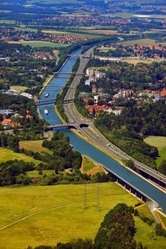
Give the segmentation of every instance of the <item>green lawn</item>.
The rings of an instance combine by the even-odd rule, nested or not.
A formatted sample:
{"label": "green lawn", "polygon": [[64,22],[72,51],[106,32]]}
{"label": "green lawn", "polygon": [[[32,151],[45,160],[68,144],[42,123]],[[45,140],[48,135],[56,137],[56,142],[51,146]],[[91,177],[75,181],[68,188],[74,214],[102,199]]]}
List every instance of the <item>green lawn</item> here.
{"label": "green lawn", "polygon": [[16,153],[11,150],[4,148],[0,147],[0,163],[2,162],[6,162],[8,160],[22,160],[26,162],[32,162],[36,164],[34,165],[39,165],[37,164],[41,163],[41,161],[33,159],[33,158],[20,153]]}

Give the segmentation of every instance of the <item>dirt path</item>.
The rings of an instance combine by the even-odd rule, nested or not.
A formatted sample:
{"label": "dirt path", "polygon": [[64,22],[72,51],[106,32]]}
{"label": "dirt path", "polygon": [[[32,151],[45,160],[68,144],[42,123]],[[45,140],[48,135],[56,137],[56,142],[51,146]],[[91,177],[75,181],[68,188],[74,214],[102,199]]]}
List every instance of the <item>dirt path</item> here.
{"label": "dirt path", "polygon": [[50,208],[45,210],[39,211],[26,216],[20,219],[5,226],[1,228],[0,227],[0,231],[1,231],[16,224],[21,222],[33,216],[47,212],[54,210],[60,209],[60,208],[68,206],[73,204],[77,202],[72,202],[70,203],[64,204],[57,207]]}

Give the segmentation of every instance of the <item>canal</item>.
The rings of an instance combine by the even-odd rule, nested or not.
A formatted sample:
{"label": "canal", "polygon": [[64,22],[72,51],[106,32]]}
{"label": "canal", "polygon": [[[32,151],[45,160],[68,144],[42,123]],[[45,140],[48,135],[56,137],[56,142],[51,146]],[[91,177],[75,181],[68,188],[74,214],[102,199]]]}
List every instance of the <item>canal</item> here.
{"label": "canal", "polygon": [[[78,151],[82,154],[86,155],[101,165],[102,165],[114,172],[125,180],[130,184],[134,186],[142,192],[157,202],[164,212],[166,212],[166,194],[162,191],[155,187],[150,183],[136,175],[122,166],[116,161],[111,158],[105,154],[77,136],[69,130],[64,130],[64,134],[70,138],[70,142],[74,147]],[[45,89],[41,96],[40,100],[45,100],[45,94],[49,94],[48,99],[55,99],[58,93],[60,92],[69,76],[69,74],[60,74],[65,72],[70,72],[77,59],[77,55],[79,56],[81,52],[81,49],[73,53],[73,57],[71,56],[68,60],[63,66],[58,75],[54,77]],[[48,123],[52,125],[61,123],[55,111],[53,103],[45,106],[40,106],[39,109],[41,115]],[[44,114],[44,109],[48,109],[48,115]]]}

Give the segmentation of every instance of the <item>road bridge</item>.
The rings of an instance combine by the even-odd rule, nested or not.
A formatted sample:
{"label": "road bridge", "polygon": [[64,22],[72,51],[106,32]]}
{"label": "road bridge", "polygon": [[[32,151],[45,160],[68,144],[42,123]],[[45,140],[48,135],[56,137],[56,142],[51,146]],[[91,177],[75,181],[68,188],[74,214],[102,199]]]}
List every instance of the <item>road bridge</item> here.
{"label": "road bridge", "polygon": [[[54,99],[49,99],[47,100],[40,100],[35,102],[37,106],[40,106],[50,104],[55,104],[56,100]],[[63,104],[74,103],[74,99],[65,99],[63,102]]]}
{"label": "road bridge", "polygon": [[74,128],[75,129],[79,130],[83,127],[88,127],[89,125],[89,123],[81,122],[77,122],[79,123],[74,123],[60,124],[50,125],[46,126],[46,130],[52,130],[56,129],[54,130],[70,129]]}

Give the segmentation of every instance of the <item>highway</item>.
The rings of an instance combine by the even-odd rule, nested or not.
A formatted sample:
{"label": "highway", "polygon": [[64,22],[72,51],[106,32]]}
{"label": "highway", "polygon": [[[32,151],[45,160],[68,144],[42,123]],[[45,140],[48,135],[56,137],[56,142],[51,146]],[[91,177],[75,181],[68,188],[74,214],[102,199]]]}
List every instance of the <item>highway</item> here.
{"label": "highway", "polygon": [[[139,162],[132,158],[124,152],[119,149],[112,144],[98,131],[94,125],[92,120],[87,119],[80,115],[80,114],[77,110],[74,103],[65,103],[64,105],[64,109],[66,114],[68,118],[69,123],[80,123],[81,121],[85,123],[89,123],[89,127],[87,128],[83,127],[78,129],[78,132],[90,143],[98,148],[103,150],[106,153],[111,156],[112,153],[118,160],[118,158],[125,159],[130,159],[134,161],[135,167],[153,177],[164,184],[165,188],[166,186],[166,176],[165,176],[157,171],[152,169],[144,164]],[[91,48],[83,55],[85,56],[80,55],[80,65],[77,72],[78,73],[74,78],[70,86],[64,99],[64,100],[73,99],[75,94],[75,90],[80,81],[85,68],[89,60],[90,55],[93,54],[93,48]]]}

